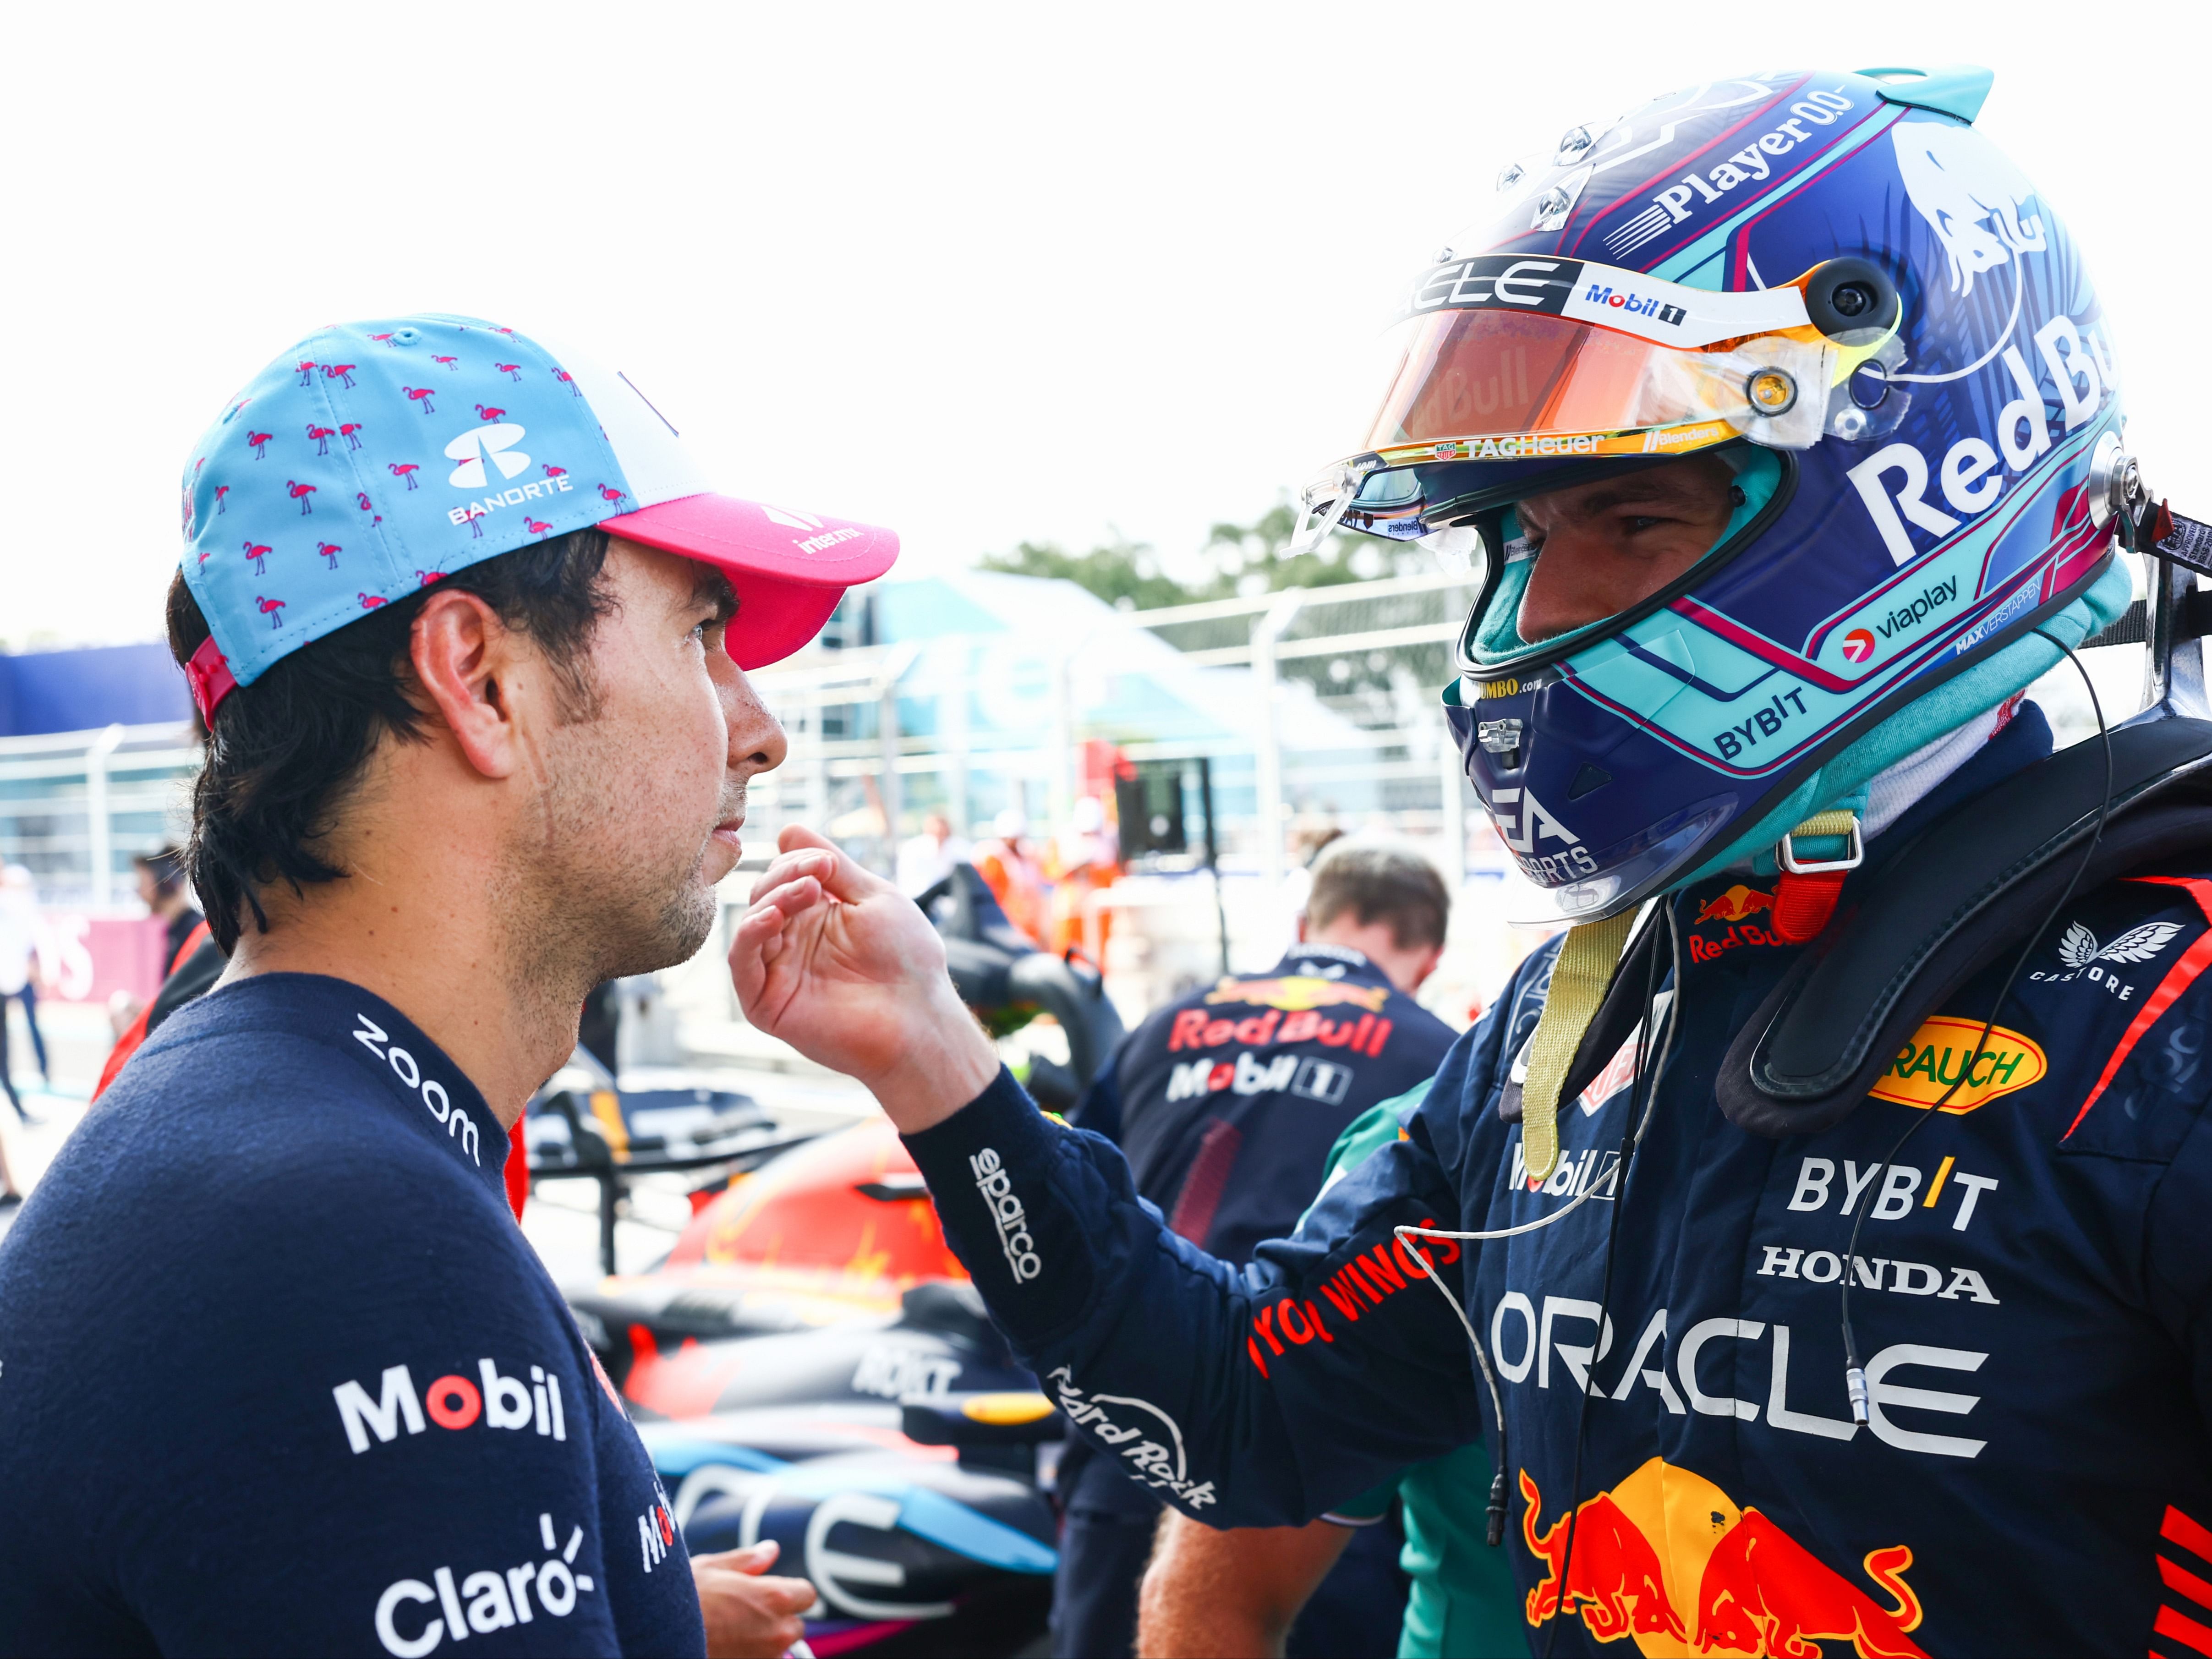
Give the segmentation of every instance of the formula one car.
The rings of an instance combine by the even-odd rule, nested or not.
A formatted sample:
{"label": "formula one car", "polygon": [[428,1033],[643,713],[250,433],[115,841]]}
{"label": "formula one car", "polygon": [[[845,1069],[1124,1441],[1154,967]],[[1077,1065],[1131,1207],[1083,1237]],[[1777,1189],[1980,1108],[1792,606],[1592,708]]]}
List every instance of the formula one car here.
{"label": "formula one car", "polygon": [[[695,1552],[776,1538],[783,1570],[808,1577],[818,1591],[806,1638],[817,1655],[1042,1654],[1057,1530],[1051,1495],[1065,1423],[1006,1348],[945,1241],[924,1183],[886,1119],[872,1118],[794,1146],[739,1096],[649,1101],[611,1088],[604,1099],[544,1102],[532,1170],[568,1173],[601,1158],[611,1176],[654,1167],[713,1168],[717,1153],[732,1171],[652,1272],[607,1277],[567,1292],[580,1328],[635,1417],[671,1497],[663,1535],[637,1540],[649,1560],[680,1531]],[[1009,925],[975,872],[963,866],[921,901],[945,937],[951,972],[964,1000],[1001,1035],[1048,1011],[1066,1033],[1069,1061],[1032,1060],[1030,1085],[1069,1105],[1121,1034],[1094,972],[1038,951]],[[629,1151],[617,1158],[610,1117],[617,1114]]]}

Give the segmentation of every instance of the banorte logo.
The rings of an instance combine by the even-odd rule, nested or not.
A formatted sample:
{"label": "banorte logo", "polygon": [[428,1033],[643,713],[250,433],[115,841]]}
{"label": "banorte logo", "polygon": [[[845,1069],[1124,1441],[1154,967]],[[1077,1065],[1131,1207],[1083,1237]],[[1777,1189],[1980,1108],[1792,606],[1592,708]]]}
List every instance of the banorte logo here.
{"label": "banorte logo", "polygon": [[1890,1606],[1821,1561],[1759,1510],[1739,1508],[1717,1485],[1685,1468],[1653,1458],[1614,1487],[1582,1503],[1574,1516],[1570,1583],[1559,1583],[1568,1556],[1569,1516],[1563,1514],[1540,1533],[1542,1502],[1537,1485],[1524,1469],[1520,1474],[1525,1545],[1546,1569],[1545,1579],[1526,1597],[1526,1620],[1534,1628],[1565,1611],[1580,1615],[1591,1637],[1608,1643],[1629,1635],[1641,1654],[1812,1655],[1820,1642],[1847,1642],[1862,1659],[1920,1659],[1924,1651],[1908,1638],[1923,1620],[1921,1602],[1903,1576],[1912,1565],[1912,1551],[1903,1544],[1869,1550],[1860,1566]]}
{"label": "banorte logo", "polygon": [[444,454],[459,463],[448,476],[449,485],[471,491],[484,488],[489,481],[487,461],[497,468],[501,478],[512,478],[532,465],[532,458],[516,447],[527,434],[521,424],[502,422],[475,427],[458,435],[445,446]]}

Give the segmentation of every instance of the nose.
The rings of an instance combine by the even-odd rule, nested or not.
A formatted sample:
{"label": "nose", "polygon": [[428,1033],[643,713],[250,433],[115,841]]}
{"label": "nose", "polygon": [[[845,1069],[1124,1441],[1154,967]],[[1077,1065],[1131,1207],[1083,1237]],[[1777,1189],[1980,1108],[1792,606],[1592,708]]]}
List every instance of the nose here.
{"label": "nose", "polygon": [[760,700],[745,673],[732,665],[720,685],[728,733],[727,769],[746,779],[781,766],[788,756],[788,739],[779,721]]}

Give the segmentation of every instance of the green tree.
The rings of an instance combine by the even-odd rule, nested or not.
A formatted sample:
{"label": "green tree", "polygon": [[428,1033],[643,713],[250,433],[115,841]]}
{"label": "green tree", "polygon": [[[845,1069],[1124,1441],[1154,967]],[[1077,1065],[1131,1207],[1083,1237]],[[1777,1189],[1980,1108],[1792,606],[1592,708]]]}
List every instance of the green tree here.
{"label": "green tree", "polygon": [[1291,556],[1287,550],[1297,524],[1297,509],[1285,498],[1249,524],[1217,522],[1200,553],[1211,578],[1194,597],[1213,599],[1352,582],[1385,573],[1384,549],[1364,538],[1333,536],[1316,550]]}
{"label": "green tree", "polygon": [[1320,586],[1360,580],[1389,573],[1400,561],[1392,557],[1394,550],[1364,537],[1338,535],[1314,551],[1292,556],[1286,551],[1297,523],[1297,508],[1285,498],[1249,524],[1217,522],[1200,551],[1198,580],[1186,584],[1164,573],[1152,546],[1120,538],[1083,554],[1070,554],[1056,544],[1022,542],[1012,552],[984,555],[977,562],[982,569],[1071,581],[1121,609],[1151,610],[1198,601],[1255,594],[1297,586]]}
{"label": "green tree", "polygon": [[1010,554],[987,554],[978,562],[981,569],[1073,581],[1118,608],[1147,610],[1180,605],[1197,596],[1162,572],[1151,546],[1119,538],[1080,555],[1072,555],[1055,544],[1023,542]]}

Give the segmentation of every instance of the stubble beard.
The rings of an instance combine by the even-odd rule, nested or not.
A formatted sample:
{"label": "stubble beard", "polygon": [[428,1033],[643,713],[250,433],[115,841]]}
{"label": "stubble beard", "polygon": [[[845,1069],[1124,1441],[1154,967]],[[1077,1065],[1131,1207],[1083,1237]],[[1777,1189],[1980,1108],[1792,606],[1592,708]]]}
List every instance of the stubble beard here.
{"label": "stubble beard", "polygon": [[[508,917],[517,960],[538,963],[534,979],[562,1006],[577,1005],[594,986],[612,978],[643,974],[690,961],[710,937],[716,921],[717,896],[703,872],[714,825],[744,811],[744,786],[726,786],[713,821],[679,836],[624,811],[627,778],[620,769],[593,763],[562,766],[546,796],[538,833],[509,864],[517,874],[498,909]],[[635,839],[624,833],[634,826],[646,832]]]}

